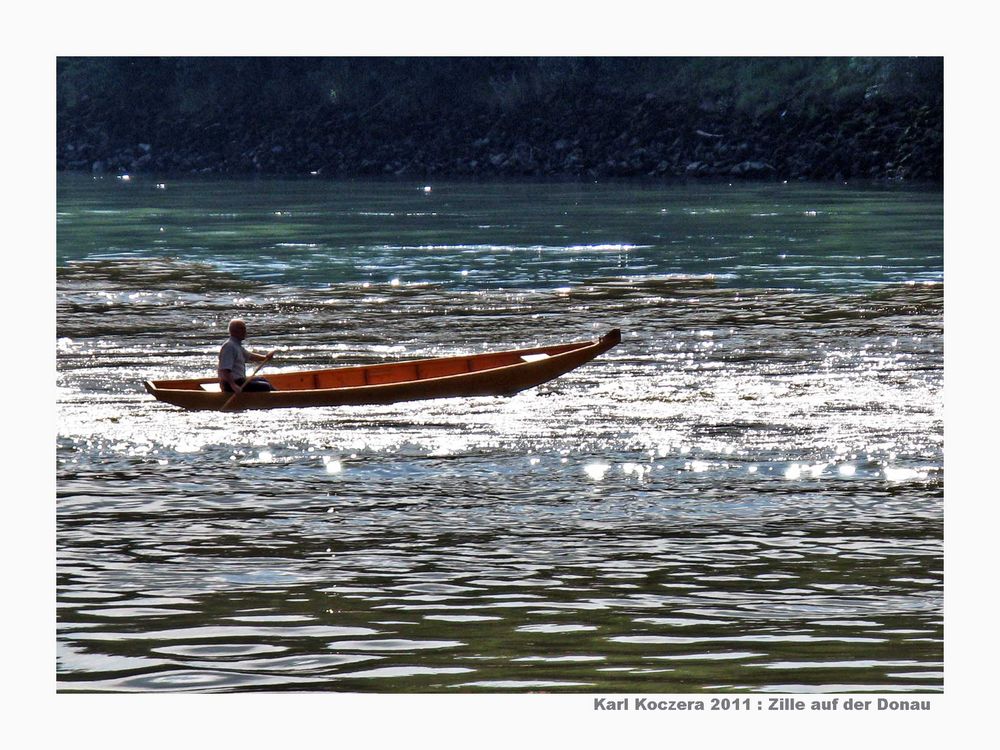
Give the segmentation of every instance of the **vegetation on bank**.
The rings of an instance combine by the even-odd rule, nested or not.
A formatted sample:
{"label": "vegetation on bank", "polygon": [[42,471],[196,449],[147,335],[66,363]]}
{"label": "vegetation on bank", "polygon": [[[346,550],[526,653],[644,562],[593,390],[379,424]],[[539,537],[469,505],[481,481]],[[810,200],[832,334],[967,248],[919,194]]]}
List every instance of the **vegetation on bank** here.
{"label": "vegetation on bank", "polygon": [[763,179],[943,179],[943,63],[941,58],[842,58],[59,58],[57,65],[57,164],[60,169],[106,172],[448,176],[659,177],[733,177]]}

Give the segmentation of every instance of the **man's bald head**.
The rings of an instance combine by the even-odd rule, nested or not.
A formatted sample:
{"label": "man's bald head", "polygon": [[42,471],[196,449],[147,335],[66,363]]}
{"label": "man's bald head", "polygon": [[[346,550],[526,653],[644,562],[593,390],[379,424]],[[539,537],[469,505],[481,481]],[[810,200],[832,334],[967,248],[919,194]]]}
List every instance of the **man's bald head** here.
{"label": "man's bald head", "polygon": [[241,319],[234,319],[230,321],[228,328],[229,335],[241,340],[246,337],[246,323]]}

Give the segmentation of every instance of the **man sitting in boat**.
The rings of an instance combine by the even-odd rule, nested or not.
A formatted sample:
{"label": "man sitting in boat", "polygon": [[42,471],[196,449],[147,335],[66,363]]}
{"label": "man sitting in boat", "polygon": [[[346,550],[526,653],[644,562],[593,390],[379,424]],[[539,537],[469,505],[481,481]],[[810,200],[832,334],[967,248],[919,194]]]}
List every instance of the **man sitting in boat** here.
{"label": "man sitting in boat", "polygon": [[265,378],[255,377],[248,382],[246,378],[246,361],[265,362],[273,359],[274,351],[263,354],[251,352],[243,347],[242,342],[246,338],[247,330],[245,322],[240,319],[234,319],[229,322],[228,330],[230,337],[222,346],[219,354],[218,377],[223,391],[233,393],[271,391],[275,389]]}

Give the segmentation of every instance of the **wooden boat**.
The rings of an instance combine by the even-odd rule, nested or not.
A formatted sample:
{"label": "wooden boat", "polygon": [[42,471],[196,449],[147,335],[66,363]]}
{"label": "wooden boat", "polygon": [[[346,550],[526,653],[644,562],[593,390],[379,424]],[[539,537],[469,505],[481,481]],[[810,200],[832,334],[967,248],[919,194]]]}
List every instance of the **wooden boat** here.
{"label": "wooden boat", "polygon": [[614,329],[596,341],[588,341],[492,353],[394,362],[382,364],[268,374],[267,379],[275,387],[275,391],[232,394],[220,390],[217,378],[144,381],[145,389],[158,400],[191,410],[231,410],[376,404],[439,398],[477,396],[508,396],[556,378],[586,363],[621,342],[620,329]]}

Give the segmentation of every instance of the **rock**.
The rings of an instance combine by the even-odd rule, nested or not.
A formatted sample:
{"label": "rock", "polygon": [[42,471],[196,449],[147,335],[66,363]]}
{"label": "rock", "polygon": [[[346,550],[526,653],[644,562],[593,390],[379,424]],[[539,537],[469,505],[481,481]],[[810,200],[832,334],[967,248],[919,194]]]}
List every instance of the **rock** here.
{"label": "rock", "polygon": [[535,165],[532,148],[527,143],[521,142],[516,145],[511,155],[510,160],[514,166],[524,169],[532,169]]}
{"label": "rock", "polygon": [[733,166],[729,171],[732,176],[741,177],[764,177],[769,176],[775,172],[774,167],[762,161],[743,161]]}

